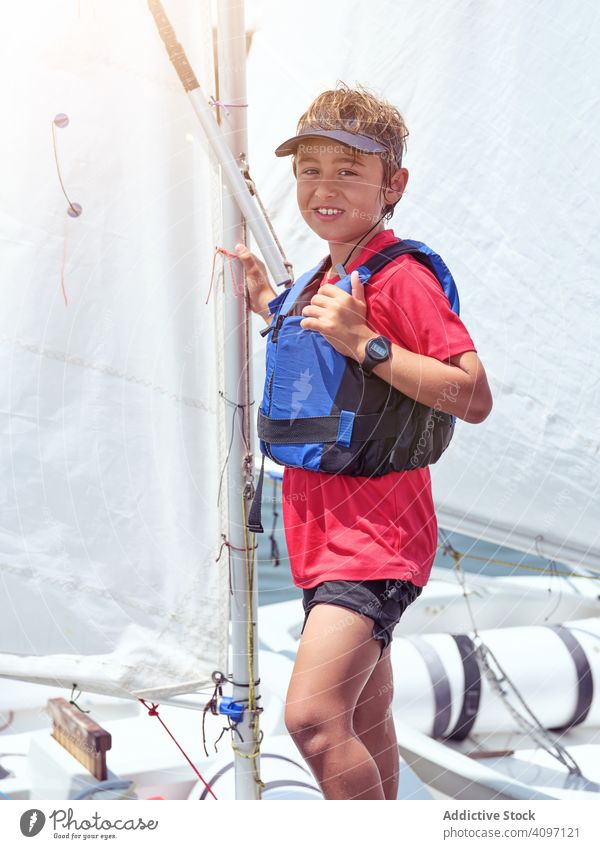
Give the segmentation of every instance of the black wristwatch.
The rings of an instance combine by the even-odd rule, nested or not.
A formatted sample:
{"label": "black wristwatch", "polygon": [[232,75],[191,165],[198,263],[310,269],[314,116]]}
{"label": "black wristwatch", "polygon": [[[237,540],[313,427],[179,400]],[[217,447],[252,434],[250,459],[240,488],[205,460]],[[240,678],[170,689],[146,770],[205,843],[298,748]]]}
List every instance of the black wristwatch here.
{"label": "black wristwatch", "polygon": [[379,336],[369,340],[365,349],[365,357],[360,365],[364,374],[369,375],[376,366],[390,358],[392,342],[384,336]]}

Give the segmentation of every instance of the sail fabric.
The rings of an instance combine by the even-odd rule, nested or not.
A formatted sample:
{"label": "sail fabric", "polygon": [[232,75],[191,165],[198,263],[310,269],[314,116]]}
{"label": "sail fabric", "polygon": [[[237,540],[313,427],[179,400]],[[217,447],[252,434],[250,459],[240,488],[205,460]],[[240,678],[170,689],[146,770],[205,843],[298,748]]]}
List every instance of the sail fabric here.
{"label": "sail fabric", "polygon": [[[430,244],[446,261],[458,284],[462,315],[484,364],[494,396],[494,410],[483,424],[458,423],[452,446],[432,469],[433,490],[440,526],[567,563],[600,570],[600,394],[597,390],[600,340],[596,325],[600,309],[600,243],[597,237],[597,199],[600,194],[600,161],[595,150],[600,130],[598,42],[600,19],[593,5],[561,0],[534,3],[408,0],[355,3],[306,1],[301,13],[276,14],[271,3],[257,7],[261,15],[249,57],[248,86],[254,100],[248,116],[253,173],[297,276],[329,251],[327,245],[308,229],[297,208],[290,158],[276,159],[274,149],[296,132],[296,122],[314,97],[340,80],[366,85],[393,102],[404,114],[410,133],[405,163],[411,177],[391,224],[398,237],[418,239]],[[292,21],[295,58],[288,62]],[[256,380],[262,380],[258,349],[255,360]],[[268,92],[258,93],[267,78]]]}
{"label": "sail fabric", "polygon": [[[86,3],[40,0],[11,5],[2,34],[2,131],[0,369],[1,380],[0,523],[0,675],[116,696],[166,697],[211,686],[213,670],[227,671],[229,589],[227,556],[220,557],[222,518],[219,506],[218,398],[214,298],[206,304],[218,222],[218,175],[185,92],[171,66],[145,1],[120,0]],[[207,1],[164,4],[183,40],[199,80],[212,84],[212,50]],[[227,498],[223,481],[220,505]]]}

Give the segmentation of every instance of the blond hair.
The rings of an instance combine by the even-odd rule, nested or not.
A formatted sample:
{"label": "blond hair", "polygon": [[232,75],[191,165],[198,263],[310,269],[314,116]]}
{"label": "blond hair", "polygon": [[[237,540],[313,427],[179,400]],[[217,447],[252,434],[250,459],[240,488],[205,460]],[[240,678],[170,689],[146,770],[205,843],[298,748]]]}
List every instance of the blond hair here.
{"label": "blond hair", "polygon": [[[377,154],[382,160],[384,173],[382,189],[390,188],[391,176],[402,166],[402,159],[407,147],[406,140],[409,134],[404,119],[397,108],[362,85],[352,88],[338,79],[335,89],[324,91],[312,102],[306,111],[299,119],[296,132],[301,133],[305,127],[317,127],[328,130],[339,129],[366,135],[380,142],[386,149],[385,153]],[[391,217],[395,206],[386,204],[383,211],[385,217]],[[292,159],[294,174],[296,176],[296,155]],[[359,155],[353,150],[355,158]]]}

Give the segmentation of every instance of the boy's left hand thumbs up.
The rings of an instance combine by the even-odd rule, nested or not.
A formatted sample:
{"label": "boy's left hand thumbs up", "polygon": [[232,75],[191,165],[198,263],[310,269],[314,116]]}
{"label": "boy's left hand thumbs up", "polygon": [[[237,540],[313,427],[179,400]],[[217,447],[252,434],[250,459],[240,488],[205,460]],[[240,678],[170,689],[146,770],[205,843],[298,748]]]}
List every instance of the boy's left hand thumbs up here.
{"label": "boy's left hand thumbs up", "polygon": [[366,300],[364,292],[364,286],[361,281],[357,271],[353,271],[351,274],[351,280],[352,296],[360,302],[365,307],[364,314],[366,317]]}
{"label": "boy's left hand thumbs up", "polygon": [[300,324],[303,329],[320,332],[324,337],[337,351],[360,361],[364,353],[365,340],[373,335],[366,324],[367,308],[364,288],[357,271],[353,271],[350,278],[351,286],[351,294],[332,284],[323,284],[302,312],[305,317]]}

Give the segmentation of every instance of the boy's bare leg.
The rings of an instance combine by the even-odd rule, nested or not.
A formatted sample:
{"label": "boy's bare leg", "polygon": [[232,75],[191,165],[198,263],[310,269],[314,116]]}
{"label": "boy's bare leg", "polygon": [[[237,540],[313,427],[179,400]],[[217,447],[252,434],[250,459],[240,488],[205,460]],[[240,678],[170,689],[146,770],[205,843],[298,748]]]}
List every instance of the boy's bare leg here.
{"label": "boy's bare leg", "polygon": [[315,775],[326,799],[385,799],[379,770],[368,749],[354,730],[353,715],[359,697],[371,675],[380,654],[380,645],[372,636],[373,620],[356,612],[334,604],[322,603],[311,609],[300,643],[287,695],[285,721],[290,734]]}
{"label": "boy's bare leg", "polygon": [[385,799],[397,800],[400,771],[400,760],[391,706],[393,694],[393,676],[390,656],[391,642],[384,650],[364,688],[360,695],[353,717],[353,725],[356,733],[369,751],[377,765],[381,778]]}

